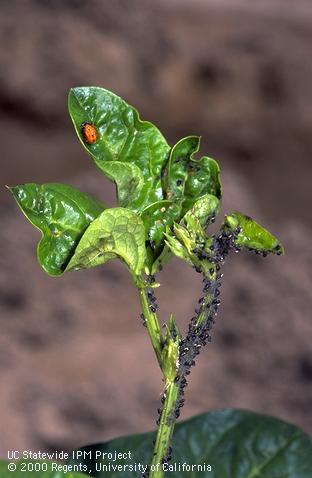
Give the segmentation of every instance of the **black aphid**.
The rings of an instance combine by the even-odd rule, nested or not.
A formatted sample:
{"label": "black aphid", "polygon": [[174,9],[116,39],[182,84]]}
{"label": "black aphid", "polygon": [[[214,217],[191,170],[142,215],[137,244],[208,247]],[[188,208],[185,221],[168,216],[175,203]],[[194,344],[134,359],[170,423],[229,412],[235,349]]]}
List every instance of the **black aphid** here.
{"label": "black aphid", "polygon": [[141,313],[140,316],[142,323],[144,327],[147,327],[146,319],[143,313]]}

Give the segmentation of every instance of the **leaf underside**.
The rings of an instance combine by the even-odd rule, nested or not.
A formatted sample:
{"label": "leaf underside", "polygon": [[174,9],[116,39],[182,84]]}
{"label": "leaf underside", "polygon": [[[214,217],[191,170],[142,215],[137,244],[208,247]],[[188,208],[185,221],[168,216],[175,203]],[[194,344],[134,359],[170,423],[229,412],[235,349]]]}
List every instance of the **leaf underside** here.
{"label": "leaf underside", "polygon": [[123,208],[107,209],[96,218],[86,231],[78,245],[66,269],[67,270],[86,268],[93,267],[104,263],[111,259],[118,257],[122,259],[127,265],[133,274],[139,275],[144,266],[145,260],[145,233],[144,226],[139,216],[130,210]]}

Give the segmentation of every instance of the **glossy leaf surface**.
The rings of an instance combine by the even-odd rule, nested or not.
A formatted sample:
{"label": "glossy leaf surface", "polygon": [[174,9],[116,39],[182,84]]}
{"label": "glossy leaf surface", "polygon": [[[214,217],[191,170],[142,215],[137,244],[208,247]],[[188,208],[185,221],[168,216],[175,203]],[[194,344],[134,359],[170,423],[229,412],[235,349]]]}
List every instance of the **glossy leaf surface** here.
{"label": "glossy leaf surface", "polygon": [[[246,411],[229,409],[227,410],[213,411],[193,418],[177,425],[174,434],[174,445],[172,465],[186,464],[191,465],[211,465],[212,471],[201,470],[192,472],[173,468],[167,475],[176,478],[184,477],[213,478],[312,478],[312,443],[310,438],[302,431],[296,427],[275,418]],[[122,475],[114,470],[106,471],[95,471],[95,451],[110,452],[131,452],[131,459],[110,462],[111,465],[132,465],[140,463],[146,465],[150,462],[152,445],[154,433],[143,434],[119,438],[103,444],[93,445],[83,448],[84,451],[92,451],[93,460],[82,460],[92,471],[91,476],[99,478],[117,478]],[[140,474],[134,472],[132,468],[122,472],[123,478],[131,478]],[[98,463],[109,465],[109,461],[98,459]]]}
{"label": "glossy leaf surface", "polygon": [[164,242],[164,233],[167,227],[171,227],[179,213],[179,206],[171,201],[167,200],[163,200],[152,204],[143,210],[141,217],[145,227],[147,240],[148,240],[154,255],[158,256],[159,252],[160,252]]}
{"label": "glossy leaf surface", "polygon": [[117,190],[118,202],[120,206],[125,207],[129,204],[133,203],[138,205],[137,209],[140,209],[144,203],[144,199],[140,197],[145,193],[144,179],[140,169],[132,163],[123,163],[116,161],[107,161],[102,164],[102,170],[108,178],[116,184]]}
{"label": "glossy leaf surface", "polygon": [[169,159],[163,174],[163,186],[167,199],[178,201],[183,199],[184,193],[185,183],[188,177],[188,171],[193,154],[197,152],[199,148],[199,138],[196,136],[190,136],[182,139],[174,145],[170,152]]}
{"label": "glossy leaf surface", "polygon": [[[114,181],[116,185],[119,205],[140,213],[147,231],[146,238],[151,245],[152,260],[158,257],[164,246],[164,231],[167,226],[171,227],[174,221],[179,221],[187,210],[203,195],[210,194],[220,198],[221,190],[218,165],[214,160],[204,157],[198,161],[193,158],[200,146],[200,137],[192,136],[181,139],[171,150],[159,130],[149,122],[140,120],[138,112],[119,97],[107,90],[96,87],[79,87],[71,90],[69,96],[69,111],[79,138],[98,166],[110,180]],[[96,131],[96,141],[90,143],[84,135],[83,127],[86,123],[92,125]],[[157,208],[157,203],[168,200],[172,202],[164,211]],[[152,213],[153,221],[147,216]]]}
{"label": "glossy leaf surface", "polygon": [[88,268],[103,264],[109,260],[119,256],[127,265],[132,273],[136,275],[140,274],[143,268],[146,256],[145,249],[145,232],[143,222],[137,214],[125,208],[114,208],[107,209],[95,219],[86,231],[79,243],[72,258],[67,266],[66,270]]}
{"label": "glossy leaf surface", "polygon": [[235,243],[240,247],[245,247],[254,250],[267,253],[284,254],[284,249],[280,242],[268,231],[251,218],[238,212],[235,212],[230,215],[226,216],[222,228],[227,231],[233,231],[239,230]]}
{"label": "glossy leaf surface", "polygon": [[209,194],[214,196],[218,199],[221,199],[222,191],[220,177],[220,170],[216,161],[205,156],[198,160],[193,157],[199,151],[200,145],[200,137],[196,136],[189,136],[182,139],[174,145],[170,152],[169,159],[163,171],[163,186],[166,198],[181,204],[181,209],[180,216],[176,218],[176,222],[191,208],[198,199],[204,195]]}
{"label": "glossy leaf surface", "polygon": [[[163,165],[170,149],[165,139],[158,129],[151,123],[140,119],[137,111],[118,96],[107,90],[96,87],[78,87],[70,90],[68,103],[69,111],[77,133],[84,146],[91,155],[99,168],[118,184],[118,196],[125,199],[130,193],[130,202],[123,201],[123,206],[131,207],[134,191],[133,186],[136,182],[138,170],[130,172],[125,170],[124,175],[131,175],[131,180],[128,185],[126,181],[116,181],[117,175],[107,174],[106,162],[117,161],[123,163],[130,163],[139,169],[144,179],[144,194],[141,194],[142,181],[137,182],[136,197],[140,196],[140,200],[134,207],[139,209],[142,201],[145,206],[163,198],[160,176]],[[82,131],[82,125],[86,122],[92,123],[97,131],[97,140],[92,144],[87,143]]]}
{"label": "glossy leaf surface", "polygon": [[[118,205],[134,214],[127,227],[119,224],[130,242],[124,248],[120,239],[107,239],[113,227],[109,219],[106,223],[108,230],[100,221],[89,227],[106,207],[77,190],[64,185],[48,184],[41,186],[34,184],[17,186],[11,190],[21,208],[30,221],[42,231],[43,236],[38,246],[38,259],[43,268],[51,275],[61,275],[62,271],[97,265],[118,256],[125,261],[132,272],[136,275],[145,261],[146,272],[155,273],[171,255],[170,248],[197,267],[196,260],[191,251],[195,234],[204,237],[204,229],[211,223],[218,212],[222,193],[219,167],[216,161],[206,156],[196,159],[200,144],[200,136],[190,136],[182,138],[171,149],[160,132],[152,123],[141,120],[137,111],[114,93],[99,87],[78,87],[70,90],[68,102],[69,112],[80,141],[102,171],[117,187]],[[283,248],[272,235],[242,214],[235,213],[227,217],[222,228],[230,230],[241,228],[236,240],[238,245],[264,252],[283,253]],[[139,215],[141,228],[143,222],[145,233],[145,248],[143,253],[141,236],[139,246],[131,228],[137,223]],[[183,251],[176,241],[178,234],[187,251]],[[72,257],[79,242],[79,247]]]}
{"label": "glossy leaf surface", "polygon": [[222,195],[222,188],[220,178],[220,169],[218,164],[214,159],[204,156],[199,160],[193,160],[191,161],[188,169],[189,173],[185,186],[184,194],[183,211],[184,213],[192,207],[195,201],[196,201],[202,196],[206,194],[210,194],[220,199]]}
{"label": "glossy leaf surface", "polygon": [[40,185],[31,183],[15,186],[10,189],[19,206],[30,222],[42,232],[42,238],[39,243],[37,249],[37,254],[39,262],[45,271],[49,274],[55,276],[62,274],[68,263],[78,243],[84,232],[92,221],[105,209],[104,205],[73,187],[61,184],[52,183]]}

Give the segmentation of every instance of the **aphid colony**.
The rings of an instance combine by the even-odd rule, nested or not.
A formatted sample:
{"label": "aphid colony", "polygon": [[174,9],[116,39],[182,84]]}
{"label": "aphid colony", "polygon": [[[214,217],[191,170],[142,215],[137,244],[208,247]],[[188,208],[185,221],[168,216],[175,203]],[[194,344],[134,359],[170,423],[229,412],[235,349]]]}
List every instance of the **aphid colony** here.
{"label": "aphid colony", "polygon": [[[196,358],[200,353],[203,347],[212,340],[211,331],[213,327],[220,303],[220,290],[222,277],[221,268],[230,252],[239,252],[241,248],[236,245],[236,240],[240,230],[238,227],[235,231],[228,232],[224,231],[217,235],[212,236],[212,241],[207,252],[202,244],[198,243],[193,251],[200,260],[209,264],[208,272],[204,273],[202,268],[197,267],[196,271],[203,274],[203,295],[198,301],[198,306],[195,310],[195,314],[191,319],[186,336],[180,340],[179,347],[179,364],[175,380],[176,385],[179,389],[178,398],[167,420],[169,425],[179,418],[181,409],[184,405],[185,401],[184,396],[187,385],[187,377],[190,373],[191,369],[196,363]],[[158,307],[153,289],[148,289],[147,294],[150,310],[155,313]],[[165,402],[165,393],[161,398],[161,407],[157,409],[158,417],[156,424],[159,425],[162,412],[162,407]],[[168,451],[162,462],[164,465],[171,460],[172,450],[170,446]],[[268,255],[258,250],[253,250],[256,254],[260,254],[264,256]],[[151,283],[155,282],[155,277],[150,275],[149,282]],[[214,218],[209,218],[209,222],[214,222]]]}
{"label": "aphid colony", "polygon": [[[238,250],[234,242],[234,234],[222,232],[220,235],[213,237],[209,255],[199,246],[197,252],[201,260],[208,260],[211,265],[208,275],[204,275],[203,280],[203,296],[198,300],[199,306],[195,311],[195,315],[191,320],[186,337],[180,340],[179,347],[179,364],[175,380],[176,385],[179,389],[178,398],[167,420],[169,425],[177,419],[180,415],[180,411],[185,402],[184,395],[185,389],[188,383],[186,378],[190,373],[191,367],[195,365],[195,359],[205,345],[211,341],[211,337],[210,332],[215,322],[215,317],[217,313],[220,302],[219,298],[222,274],[220,272],[220,264],[224,263],[226,257],[231,250]],[[151,311],[155,312],[158,307],[153,289],[149,288],[147,292],[148,303]],[[162,464],[166,464],[170,461],[173,449],[169,446],[166,456],[162,459]],[[158,414],[157,425],[159,425],[162,411],[162,407],[165,402],[165,393],[161,398],[161,407],[157,409]],[[148,280],[151,283],[155,282],[155,276],[150,276]]]}
{"label": "aphid colony", "polygon": [[[153,287],[148,287],[150,288],[145,289],[147,302],[148,302],[149,308],[152,313],[155,313],[159,307],[157,301],[154,291]],[[147,277],[147,282],[151,284],[155,283],[155,278],[154,274]],[[144,327],[147,327],[146,320],[146,319],[143,313],[141,313],[140,316],[141,319]]]}
{"label": "aphid colony", "polygon": [[[195,360],[204,346],[211,341],[211,336],[210,332],[214,324],[220,303],[219,299],[222,274],[220,272],[221,267],[230,251],[237,250],[234,240],[234,235],[223,232],[219,235],[214,237],[212,245],[210,248],[211,252],[208,258],[202,258],[202,260],[207,260],[213,265],[209,270],[208,275],[204,275],[203,280],[203,296],[198,300],[199,307],[195,309],[195,314],[191,319],[186,337],[180,341],[179,366],[175,380],[179,388],[179,399],[173,412],[172,420],[180,417],[180,410],[184,404],[184,391],[187,385],[187,381],[186,377],[190,374],[190,370],[195,364]],[[202,256],[204,251],[200,250],[198,253]]]}

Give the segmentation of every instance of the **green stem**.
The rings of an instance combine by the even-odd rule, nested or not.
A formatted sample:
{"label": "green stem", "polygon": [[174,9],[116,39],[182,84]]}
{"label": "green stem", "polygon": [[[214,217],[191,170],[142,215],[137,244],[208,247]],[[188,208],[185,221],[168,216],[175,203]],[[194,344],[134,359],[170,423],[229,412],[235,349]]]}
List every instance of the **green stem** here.
{"label": "green stem", "polygon": [[160,367],[162,370],[162,355],[163,339],[161,331],[158,320],[156,314],[151,311],[148,301],[145,288],[139,288],[139,294],[141,306],[147,328],[153,348],[157,358]]}
{"label": "green stem", "polygon": [[149,476],[151,478],[162,478],[164,475],[163,464],[165,461],[169,450],[176,421],[175,414],[175,409],[179,394],[179,387],[174,381],[167,384],[164,395],[165,400],[160,417],[160,421],[155,444],[153,458],[151,465],[151,470]]}
{"label": "green stem", "polygon": [[166,355],[162,355],[165,344],[165,340],[162,334],[156,314],[151,310],[145,287],[140,287],[139,292],[140,302],[145,321],[152,345],[160,367],[163,373],[166,384],[164,395],[164,402],[162,411],[160,416],[159,423],[149,477],[152,478],[162,478],[164,475],[163,464],[167,457],[176,420],[175,413],[176,404],[179,397],[179,388],[178,384],[174,382],[174,377],[168,378],[168,364],[166,364]]}
{"label": "green stem", "polygon": [[[201,311],[198,316],[196,322],[196,326],[199,326],[203,324],[207,319],[207,311],[205,311],[205,306],[210,303],[213,298],[214,298],[210,290],[209,292],[205,293],[204,300],[201,306]],[[217,279],[217,272],[216,265],[210,263],[209,266],[209,272],[206,272],[205,277],[207,278],[211,281],[216,281]]]}

